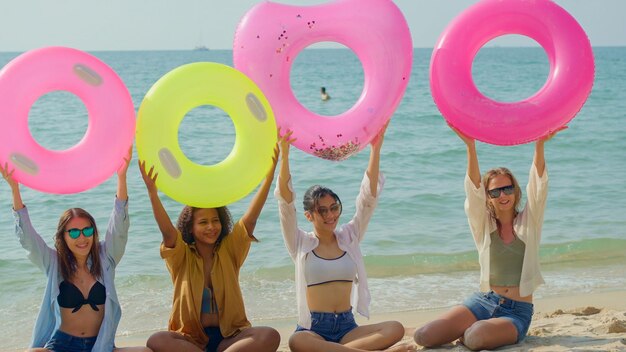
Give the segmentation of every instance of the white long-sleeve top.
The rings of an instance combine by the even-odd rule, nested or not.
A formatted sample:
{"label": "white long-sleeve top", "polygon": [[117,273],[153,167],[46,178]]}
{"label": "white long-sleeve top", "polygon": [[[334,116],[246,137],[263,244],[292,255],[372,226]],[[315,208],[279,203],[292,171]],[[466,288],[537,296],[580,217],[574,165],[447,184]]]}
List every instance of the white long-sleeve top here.
{"label": "white long-sleeve top", "polygon": [[[369,318],[369,305],[371,300],[363,258],[360,248],[360,243],[364,237],[368,224],[377,204],[377,198],[371,194],[369,177],[366,172],[360,186],[360,191],[356,199],[356,212],[349,222],[338,227],[334,232],[340,249],[346,252],[357,265],[357,277],[353,284],[353,294],[351,298],[352,306],[356,307],[357,313]],[[280,187],[276,186],[274,194],[278,201],[279,214],[283,237],[290,256],[294,262],[296,267],[295,274],[297,303],[299,316],[297,324],[309,330],[311,326],[311,318],[306,297],[305,262],[306,255],[319,245],[319,241],[314,232],[306,232],[298,227],[294,201],[287,203],[280,192]],[[378,197],[383,189],[384,181],[383,174],[379,173],[377,189]],[[293,200],[296,199],[290,179],[288,186],[293,195]],[[279,175],[278,186],[281,181]]]}
{"label": "white long-sleeve top", "polygon": [[[519,288],[520,296],[525,297],[531,295],[539,285],[545,283],[540,271],[539,256],[539,247],[545,207],[547,199],[548,183],[547,169],[540,178],[533,162],[530,171],[528,183],[526,188],[527,200],[525,207],[515,218],[513,223],[515,234],[526,244]],[[472,234],[479,254],[480,274],[480,290],[484,292],[490,290],[490,234],[497,229],[496,220],[489,215],[486,205],[486,193],[482,182],[477,189],[467,174],[465,180],[465,190],[466,194],[465,209]]]}

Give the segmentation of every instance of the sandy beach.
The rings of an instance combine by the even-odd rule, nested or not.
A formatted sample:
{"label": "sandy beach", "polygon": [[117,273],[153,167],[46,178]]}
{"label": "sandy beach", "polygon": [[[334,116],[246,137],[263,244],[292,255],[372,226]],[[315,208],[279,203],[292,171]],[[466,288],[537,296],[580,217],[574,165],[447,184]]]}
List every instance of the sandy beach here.
{"label": "sandy beach", "polygon": [[[574,294],[567,296],[546,298],[535,300],[535,312],[528,337],[520,344],[499,348],[499,351],[626,351],[626,291],[611,291],[613,292]],[[439,309],[423,311],[407,311],[373,315],[369,321],[357,316],[358,324],[374,323],[389,320],[398,320],[406,326],[407,334],[402,342],[413,343],[412,336],[414,329],[435,318],[445,310]],[[253,325],[265,325],[275,327],[281,334],[280,352],[289,351],[288,340],[295,327],[295,319],[283,320],[253,321]],[[149,332],[144,335],[118,336],[117,341],[118,347],[144,344]],[[468,351],[463,345],[456,342],[430,351]],[[417,350],[426,350],[419,345]]]}

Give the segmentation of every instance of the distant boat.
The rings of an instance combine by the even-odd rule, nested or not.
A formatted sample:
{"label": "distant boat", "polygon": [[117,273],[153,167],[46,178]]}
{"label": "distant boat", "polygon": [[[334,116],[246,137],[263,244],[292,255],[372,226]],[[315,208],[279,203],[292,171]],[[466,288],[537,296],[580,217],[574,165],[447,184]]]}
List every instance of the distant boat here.
{"label": "distant boat", "polygon": [[197,51],[209,51],[209,48],[205,46],[197,46],[192,50]]}

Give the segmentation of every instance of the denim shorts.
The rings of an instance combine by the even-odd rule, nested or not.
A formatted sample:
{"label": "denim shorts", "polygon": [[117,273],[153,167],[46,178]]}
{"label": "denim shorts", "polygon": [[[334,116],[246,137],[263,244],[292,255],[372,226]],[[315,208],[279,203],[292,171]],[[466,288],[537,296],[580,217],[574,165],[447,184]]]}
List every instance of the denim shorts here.
{"label": "denim shorts", "polygon": [[351,309],[347,311],[339,313],[317,312],[311,312],[311,329],[306,329],[298,325],[295,331],[311,331],[321,336],[327,341],[339,343],[346,334],[359,326],[356,323]]}
{"label": "denim shorts", "polygon": [[65,333],[59,330],[57,330],[52,337],[46,344],[44,348],[48,349],[51,352],[91,352],[94,345],[97,339],[97,336],[93,337],[88,337],[86,338],[73,336]]}
{"label": "denim shorts", "polygon": [[224,338],[222,335],[219,327],[204,327],[204,331],[207,336],[208,336],[209,340],[209,341],[205,349],[205,352],[216,352],[218,347],[218,346]]}
{"label": "denim shorts", "polygon": [[503,318],[508,319],[513,323],[517,330],[518,334],[517,343],[521,342],[526,336],[532,319],[534,308],[533,304],[509,299],[492,291],[487,292],[475,292],[462,303],[473,313],[477,320],[484,320],[492,318]]}

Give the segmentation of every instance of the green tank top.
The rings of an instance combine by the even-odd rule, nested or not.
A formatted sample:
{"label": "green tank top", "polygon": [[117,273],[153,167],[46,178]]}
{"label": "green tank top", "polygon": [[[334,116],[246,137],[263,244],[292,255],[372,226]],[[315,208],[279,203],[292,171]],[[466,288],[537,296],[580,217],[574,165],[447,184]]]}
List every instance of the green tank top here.
{"label": "green tank top", "polygon": [[490,284],[496,286],[519,286],[520,282],[525,250],[525,243],[516,236],[514,241],[506,245],[500,237],[496,230],[490,234],[491,239],[490,250]]}

